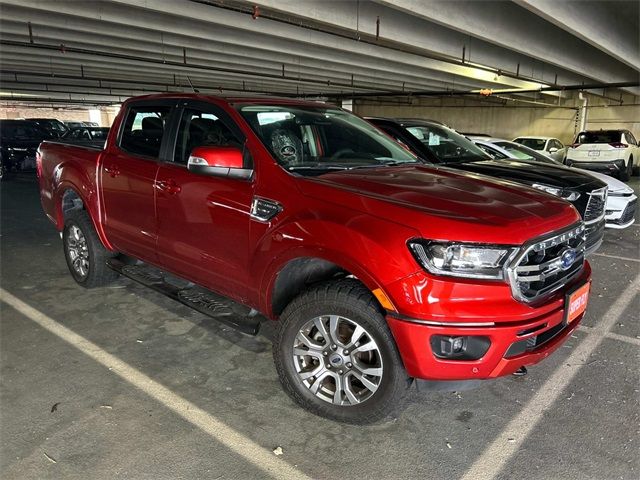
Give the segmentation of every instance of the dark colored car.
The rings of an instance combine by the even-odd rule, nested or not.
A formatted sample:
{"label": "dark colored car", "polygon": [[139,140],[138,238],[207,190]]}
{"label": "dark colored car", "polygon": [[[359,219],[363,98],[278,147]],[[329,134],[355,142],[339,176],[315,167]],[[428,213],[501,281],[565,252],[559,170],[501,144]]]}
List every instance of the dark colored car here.
{"label": "dark colored car", "polygon": [[442,124],[424,120],[398,120],[382,118],[368,118],[368,120],[419,156],[434,163],[459,170],[486,175],[523,184],[560,197],[572,203],[584,219],[587,230],[586,253],[592,253],[599,247],[603,239],[605,224],[604,218],[607,189],[606,184],[585,173],[561,166],[523,160],[499,160],[490,158],[484,151],[467,138]]}
{"label": "dark colored car", "polygon": [[90,126],[87,122],[81,121],[64,121],[65,126],[68,128],[77,128]]}
{"label": "dark colored car", "polygon": [[65,143],[71,143],[80,145],[102,147],[106,141],[110,129],[107,127],[94,127],[74,127],[69,129],[60,139]]}
{"label": "dark colored car", "polygon": [[39,145],[43,140],[51,139],[52,137],[49,133],[39,127],[35,122],[23,120],[0,120],[0,176],[4,179],[6,174],[14,171],[18,171],[26,169],[35,168],[36,152]]}
{"label": "dark colored car", "polygon": [[28,118],[25,120],[31,121],[35,123],[41,128],[49,133],[53,138],[57,137],[61,137],[68,131],[68,127],[61,121],[54,118]]}

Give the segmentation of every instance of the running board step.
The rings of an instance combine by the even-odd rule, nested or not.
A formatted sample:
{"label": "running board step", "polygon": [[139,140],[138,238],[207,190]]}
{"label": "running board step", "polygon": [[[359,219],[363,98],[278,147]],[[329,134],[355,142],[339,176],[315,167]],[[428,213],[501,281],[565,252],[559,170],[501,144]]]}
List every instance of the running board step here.
{"label": "running board step", "polygon": [[128,264],[117,258],[107,260],[107,264],[110,268],[127,277],[175,300],[207,316],[223,323],[243,333],[256,336],[259,331],[261,321],[263,317],[253,310],[234,301],[155,268],[146,264],[138,264],[134,265]]}

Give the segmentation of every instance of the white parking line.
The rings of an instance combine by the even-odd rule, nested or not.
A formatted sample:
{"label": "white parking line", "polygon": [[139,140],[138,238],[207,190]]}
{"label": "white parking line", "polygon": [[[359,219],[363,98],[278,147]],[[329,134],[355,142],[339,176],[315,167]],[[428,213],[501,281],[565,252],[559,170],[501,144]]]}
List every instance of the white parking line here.
{"label": "white parking line", "polygon": [[627,261],[640,262],[640,259],[626,257],[611,255],[600,253],[594,253],[593,256],[598,256],[603,257],[610,258]]}
{"label": "white parking line", "polygon": [[307,475],[278,458],[271,452],[222,422],[210,414],[162,385],[103,349],[20,300],[5,290],[0,288],[0,299],[48,331],[77,349],[168,408],[187,421],[200,429],[270,477],[281,479],[310,479]]}
{"label": "white parking line", "polygon": [[[626,335],[623,335],[612,332],[608,332],[604,335],[608,338],[613,339],[624,342],[640,346],[640,337],[633,338]],[[587,331],[592,330],[592,328],[584,325],[580,325],[578,329],[583,331]]]}
{"label": "white parking line", "polygon": [[640,287],[640,275],[637,275],[633,281],[622,293],[608,311],[608,315],[604,318],[594,327],[586,331],[586,335],[559,369],[556,370],[538,390],[534,396],[510,422],[497,437],[478,457],[462,478],[462,480],[490,480],[496,478],[506,464],[518,451],[528,436],[542,419],[544,414],[560,396],[577,374],[581,366],[587,363],[591,354],[596,350],[607,334],[637,294]]}

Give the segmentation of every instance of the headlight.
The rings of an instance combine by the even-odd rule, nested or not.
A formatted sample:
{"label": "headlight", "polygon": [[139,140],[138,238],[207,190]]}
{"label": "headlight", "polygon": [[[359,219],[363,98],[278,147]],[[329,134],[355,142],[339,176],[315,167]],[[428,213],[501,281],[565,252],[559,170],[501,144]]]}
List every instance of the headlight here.
{"label": "headlight", "polygon": [[500,280],[505,278],[505,267],[508,261],[518,252],[516,247],[470,244],[447,243],[433,242],[425,240],[413,240],[408,243],[409,248],[420,265],[432,274],[471,278],[493,279]]}
{"label": "headlight", "polygon": [[564,199],[568,201],[575,201],[580,197],[580,193],[579,193],[548,185],[540,184],[531,184],[532,187],[546,192]]}

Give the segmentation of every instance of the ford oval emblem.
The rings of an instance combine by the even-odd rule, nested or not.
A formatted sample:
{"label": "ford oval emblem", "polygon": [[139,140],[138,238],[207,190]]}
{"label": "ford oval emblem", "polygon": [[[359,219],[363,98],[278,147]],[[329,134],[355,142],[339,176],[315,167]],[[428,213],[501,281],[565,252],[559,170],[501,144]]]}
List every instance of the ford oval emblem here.
{"label": "ford oval emblem", "polygon": [[290,145],[286,145],[282,147],[280,151],[282,155],[287,156],[292,156],[296,154],[296,150],[294,146]]}
{"label": "ford oval emblem", "polygon": [[563,270],[567,270],[572,266],[575,261],[577,256],[577,251],[572,248],[566,248],[562,253],[560,258],[561,262],[561,266]]}

